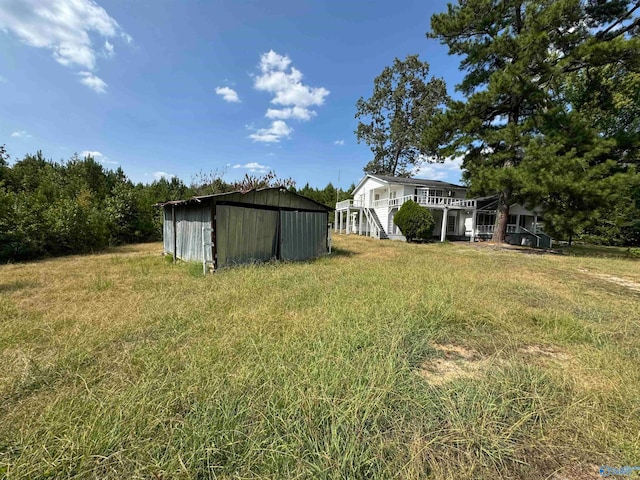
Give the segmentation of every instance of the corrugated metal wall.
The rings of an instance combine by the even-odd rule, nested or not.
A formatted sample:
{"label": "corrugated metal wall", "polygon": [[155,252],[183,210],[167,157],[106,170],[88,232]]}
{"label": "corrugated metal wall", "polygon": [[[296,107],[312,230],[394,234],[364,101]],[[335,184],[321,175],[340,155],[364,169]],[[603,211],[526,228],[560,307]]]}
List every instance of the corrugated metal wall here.
{"label": "corrugated metal wall", "polygon": [[285,260],[302,260],[312,258],[321,255],[327,251],[327,244],[328,214],[325,212],[309,212],[281,211],[281,258]]}
{"label": "corrugated metal wall", "polygon": [[[183,260],[190,261],[197,261],[202,262],[203,258],[202,231],[202,226],[211,228],[211,206],[200,206],[176,207],[177,235],[177,256]],[[212,260],[212,251],[210,246],[205,248],[207,255],[206,260]],[[210,244],[211,232],[207,231],[206,241]]]}
{"label": "corrugated metal wall", "polygon": [[[203,198],[201,204],[165,205],[164,210],[163,239],[165,253],[173,253],[174,240],[172,209],[175,208],[177,227],[177,257],[183,260],[203,262],[202,226],[210,227],[212,208],[216,213],[216,237],[217,267],[224,267],[257,261],[267,261],[279,257],[288,260],[301,260],[315,257],[327,253],[328,212],[311,200],[280,189],[266,189],[245,194],[235,193]],[[212,261],[212,247],[206,246],[206,261]],[[206,232],[206,242],[210,242],[210,231]],[[308,211],[280,210],[282,208],[307,210]]]}
{"label": "corrugated metal wall", "polygon": [[218,261],[218,267],[225,267],[257,261],[267,261],[277,256],[277,235],[278,211],[226,205],[218,205],[216,211],[216,237]]}
{"label": "corrugated metal wall", "polygon": [[164,253],[173,253],[173,235],[172,212],[171,207],[164,207],[163,210],[164,217],[163,226],[163,245]]}

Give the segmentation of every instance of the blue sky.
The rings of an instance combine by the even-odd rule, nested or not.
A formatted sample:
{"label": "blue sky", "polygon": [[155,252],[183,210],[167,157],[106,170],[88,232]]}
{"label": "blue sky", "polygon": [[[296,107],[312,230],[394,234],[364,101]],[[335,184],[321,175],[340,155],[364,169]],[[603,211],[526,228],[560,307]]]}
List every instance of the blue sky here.
{"label": "blue sky", "polygon": [[[133,181],[149,182],[160,175],[176,175],[188,183],[197,172],[224,171],[227,180],[272,169],[281,177],[292,177],[299,185],[325,186],[329,181],[344,188],[363,177],[362,169],[372,156],[367,145],[356,143],[355,103],[360,96],[370,96],[374,78],[395,58],[417,53],[431,65],[431,74],[445,78],[450,93],[461,78],[457,63],[437,41],[425,39],[432,13],[446,10],[446,1],[265,2],[246,0],[232,2],[176,0],[3,0],[0,4],[0,144],[4,143],[14,160],[39,149],[52,160],[67,159],[75,153],[92,152],[109,169],[120,165]],[[461,174],[457,164],[451,163],[439,166],[427,165],[419,176],[457,182]]]}

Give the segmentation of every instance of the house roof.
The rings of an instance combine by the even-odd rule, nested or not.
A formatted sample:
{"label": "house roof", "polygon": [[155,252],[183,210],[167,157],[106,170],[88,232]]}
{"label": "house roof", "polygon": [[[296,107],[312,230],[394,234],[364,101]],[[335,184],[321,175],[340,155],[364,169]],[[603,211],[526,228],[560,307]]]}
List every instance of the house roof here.
{"label": "house roof", "polygon": [[405,177],[398,177],[374,174],[366,174],[358,184],[354,190],[356,190],[364,183],[367,178],[373,178],[383,183],[394,184],[412,185],[424,187],[451,188],[466,189],[466,187],[438,180],[425,179]]}
{"label": "house roof", "polygon": [[253,193],[269,191],[275,190],[276,191],[284,192],[289,195],[297,197],[313,203],[323,210],[332,211],[333,209],[325,205],[310,198],[288,190],[286,187],[266,187],[268,188],[254,189],[246,191],[237,191],[220,193],[200,196],[195,196],[189,199],[163,202],[154,205],[159,207],[172,206],[181,206],[200,203],[212,199],[219,199],[225,197],[241,195],[243,196]]}
{"label": "house roof", "polygon": [[422,179],[418,178],[402,177],[397,177],[373,174],[368,175],[387,183],[393,183],[413,185],[428,186],[434,186],[448,188],[466,188],[466,187],[438,180]]}

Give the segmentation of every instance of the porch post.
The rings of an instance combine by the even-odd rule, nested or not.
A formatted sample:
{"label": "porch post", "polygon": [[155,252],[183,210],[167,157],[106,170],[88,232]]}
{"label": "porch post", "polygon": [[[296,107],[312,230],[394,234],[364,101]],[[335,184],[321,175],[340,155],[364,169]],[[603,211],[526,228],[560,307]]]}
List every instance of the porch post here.
{"label": "porch post", "polygon": [[448,213],[448,209],[445,207],[443,210],[443,215],[441,229],[440,241],[443,242],[446,240],[446,230]]}
{"label": "porch post", "polygon": [[358,234],[361,235],[362,235],[363,227],[363,212],[362,207],[359,211],[358,216]]}
{"label": "porch post", "polygon": [[521,216],[522,215],[518,214],[516,216],[516,223],[517,229],[516,227],[516,232],[518,232],[520,228],[520,222]]}
{"label": "porch post", "polygon": [[538,217],[537,213],[534,213],[534,220],[533,233],[537,233],[538,225]]}
{"label": "porch post", "polygon": [[347,209],[346,222],[346,234],[348,235],[350,232],[350,225],[351,221],[350,214],[351,213],[349,208]]}
{"label": "porch post", "polygon": [[475,208],[474,207],[472,216],[471,233],[470,241],[471,243],[475,242],[477,217],[477,209]]}
{"label": "porch post", "polygon": [[335,211],[334,220],[334,233],[337,233],[338,229],[338,223],[339,211],[337,210]]}
{"label": "porch post", "polygon": [[344,211],[345,210],[341,211],[341,216],[340,229],[340,233],[344,233]]}

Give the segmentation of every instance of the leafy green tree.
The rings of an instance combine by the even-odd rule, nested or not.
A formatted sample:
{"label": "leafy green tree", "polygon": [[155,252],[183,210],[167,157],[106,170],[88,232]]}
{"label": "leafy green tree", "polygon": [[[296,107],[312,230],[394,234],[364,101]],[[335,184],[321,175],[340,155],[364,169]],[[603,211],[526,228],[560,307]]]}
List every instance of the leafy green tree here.
{"label": "leafy green tree", "polygon": [[15,257],[20,250],[22,239],[16,227],[17,220],[15,208],[16,202],[15,194],[8,190],[6,184],[11,174],[11,169],[8,164],[9,156],[4,145],[0,145],[0,260],[7,258]]}
{"label": "leafy green tree", "polygon": [[[449,48],[449,53],[463,57],[459,66],[467,73],[457,89],[465,96],[464,100],[450,102],[446,113],[439,116],[425,132],[423,139],[426,145],[432,148],[440,147],[438,152],[441,157],[462,156],[466,179],[475,194],[498,194],[498,214],[493,241],[504,243],[510,205],[514,203],[530,204],[533,199],[527,196],[527,186],[539,181],[541,166],[535,161],[536,157],[528,158],[530,144],[539,140],[576,117],[566,115],[571,108],[561,94],[569,74],[624,61],[630,65],[637,65],[640,50],[637,38],[629,35],[637,29],[637,21],[632,17],[637,6],[628,7],[631,2],[623,0],[608,2],[586,2],[578,0],[465,0],[449,6],[447,12],[432,16],[429,37],[438,39]],[[605,156],[614,157],[610,144],[608,148],[597,146],[602,154],[598,159],[589,158],[582,162],[569,162],[565,167],[590,165],[597,169]],[[558,139],[552,137],[547,148],[552,152]]]}
{"label": "leafy green tree", "polygon": [[105,210],[108,221],[110,236],[109,243],[113,244],[132,243],[141,240],[141,233],[139,228],[141,220],[141,213],[138,208],[137,194],[133,185],[129,182],[124,181],[114,186],[113,190],[105,202]]}
{"label": "leafy green tree", "polygon": [[422,240],[429,240],[432,236],[435,223],[433,216],[429,210],[421,206],[415,202],[411,200],[404,202],[394,217],[394,222],[398,227],[409,243],[410,242],[417,239]]}
{"label": "leafy green tree", "polygon": [[430,123],[432,117],[439,112],[448,98],[444,80],[432,77],[428,79],[429,67],[428,62],[422,62],[417,55],[410,55],[403,61],[396,58],[391,67],[385,67],[382,73],[374,79],[374,87],[372,95],[369,99],[360,98],[356,105],[357,111],[355,118],[361,119],[355,132],[359,143],[363,140],[371,149],[375,158],[364,167],[365,173],[406,176],[411,174],[412,167],[419,163],[427,152],[420,140],[422,130]]}

